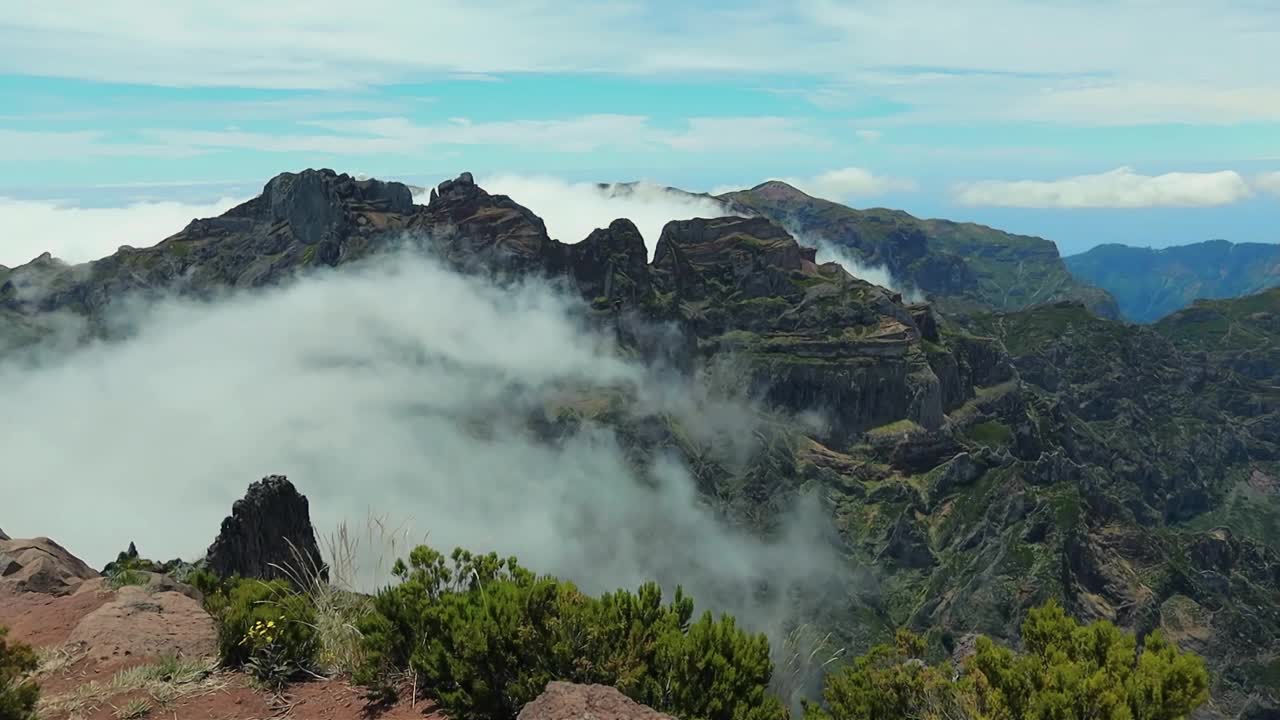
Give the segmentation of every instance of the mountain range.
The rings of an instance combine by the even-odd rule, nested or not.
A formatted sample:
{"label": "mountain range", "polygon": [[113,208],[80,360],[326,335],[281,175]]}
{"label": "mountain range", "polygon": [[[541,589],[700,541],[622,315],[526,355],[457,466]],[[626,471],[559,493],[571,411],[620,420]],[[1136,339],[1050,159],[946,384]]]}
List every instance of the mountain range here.
{"label": "mountain range", "polygon": [[[1125,302],[1076,279],[1051,242],[968,224],[920,219],[895,210],[852,210],[775,182],[718,196],[731,215],[673,220],[662,231],[651,260],[636,225],[622,218],[572,244],[551,239],[541,218],[512,198],[489,194],[465,173],[432,189],[427,205],[415,205],[409,187],[319,169],[275,176],[259,196],[216,218],[198,219],[152,247],[126,248],[95,262],[71,267],[48,256],[0,273],[0,348],[11,354],[56,338],[116,337],[106,311],[126,297],[203,296],[288,283],[301,273],[329,272],[408,245],[464,273],[488,278],[502,288],[538,277],[579,298],[584,320],[613,339],[621,353],[658,362],[702,383],[701,369],[732,362],[734,383],[769,412],[735,457],[672,417],[626,413],[644,399],[591,388],[568,389],[560,403],[527,420],[531,432],[552,444],[590,425],[610,428],[637,467],[673,455],[691,470],[702,501],[754,534],[775,532],[782,508],[801,495],[816,495],[837,530],[830,542],[859,574],[811,609],[813,623],[832,630],[850,647],[864,648],[904,625],[922,630],[937,653],[950,653],[975,631],[1013,640],[1026,609],[1054,597],[1080,619],[1107,619],[1142,632],[1157,628],[1207,659],[1214,673],[1214,703],[1206,717],[1231,717],[1251,703],[1277,703],[1280,676],[1280,290],[1194,304],[1147,327],[1119,321]],[[820,263],[810,238],[835,245],[864,265],[880,267],[929,302],[861,280],[837,263]]]}
{"label": "mountain range", "polygon": [[1105,290],[1114,296],[1124,317],[1140,323],[1153,322],[1200,299],[1214,299],[1240,297],[1280,285],[1280,245],[1265,243],[1232,243],[1225,240],[1213,240],[1194,244],[1157,249],[1113,244],[1099,245],[1084,253],[1063,258],[1070,272],[1080,279]]}

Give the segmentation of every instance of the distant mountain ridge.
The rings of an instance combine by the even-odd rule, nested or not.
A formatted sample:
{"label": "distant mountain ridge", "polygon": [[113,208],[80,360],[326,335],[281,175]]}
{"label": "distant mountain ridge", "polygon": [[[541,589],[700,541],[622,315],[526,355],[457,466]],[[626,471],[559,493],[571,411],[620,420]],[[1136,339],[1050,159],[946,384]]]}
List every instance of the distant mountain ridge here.
{"label": "distant mountain ridge", "polygon": [[1106,290],[1115,297],[1125,318],[1142,323],[1150,323],[1188,306],[1198,299],[1218,299],[1238,297],[1280,286],[1280,244],[1258,243],[1235,243],[1222,239],[1158,249],[1117,244],[1100,245],[1086,252],[1064,258],[1067,266],[1076,277]]}
{"label": "distant mountain ridge", "polygon": [[745,190],[715,196],[735,208],[746,208],[779,223],[806,240],[821,239],[848,252],[863,265],[884,268],[896,279],[924,293],[943,312],[965,314],[989,310],[1012,311],[1060,301],[1079,301],[1104,318],[1119,318],[1119,308],[1108,292],[1080,281],[1069,272],[1054,243],[1044,238],[1016,235],[978,224],[917,218],[901,210],[882,208],[855,209],[811,195],[776,179]]}

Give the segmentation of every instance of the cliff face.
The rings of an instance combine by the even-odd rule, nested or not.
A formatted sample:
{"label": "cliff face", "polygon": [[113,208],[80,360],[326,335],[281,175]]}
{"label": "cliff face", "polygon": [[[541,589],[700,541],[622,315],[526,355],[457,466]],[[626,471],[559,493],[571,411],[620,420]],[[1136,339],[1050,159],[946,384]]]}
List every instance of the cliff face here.
{"label": "cliff face", "polygon": [[[905,624],[925,630],[940,653],[970,630],[1010,637],[1028,607],[1055,596],[1081,618],[1107,618],[1142,632],[1158,627],[1211,660],[1221,711],[1239,707],[1250,693],[1274,692],[1280,628],[1280,393],[1275,382],[1280,294],[1200,305],[1148,329],[1108,320],[1089,310],[1107,305],[1086,288],[1053,280],[1008,283],[964,247],[978,230],[868,211],[860,220],[839,219],[843,243],[941,293],[941,305],[914,304],[826,263],[765,216],[672,221],[664,229],[651,264],[634,224],[620,219],[573,245],[551,240],[540,218],[508,197],[489,195],[465,175],[436,187],[427,206],[412,206],[406,187],[316,170],[274,178],[261,196],[217,218],[196,221],[151,249],[126,249],[97,262],[71,268],[48,259],[0,273],[0,328],[38,328],[52,316],[69,315],[93,321],[105,306],[129,292],[172,291],[200,294],[276,283],[316,265],[337,266],[408,243],[456,267],[504,280],[540,275],[581,295],[591,321],[616,333],[624,349],[659,354],[686,371],[725,359],[742,370],[733,379],[785,419],[762,430],[747,463],[721,460],[674,425],[650,418],[644,427],[607,408],[575,416],[612,426],[638,462],[660,448],[684,456],[703,491],[733,516],[767,530],[771,513],[799,490],[819,490],[835,518],[849,562],[872,571],[878,581],[849,589],[852,607],[831,608],[824,621],[856,649]],[[762,208],[794,202],[844,216],[782,187],[764,186],[733,197]],[[1006,314],[977,312],[1001,296],[1006,308],[1033,306]],[[1022,253],[1013,241],[982,252]],[[672,328],[662,343],[643,329]],[[554,439],[559,419],[537,428]],[[1061,296],[1078,299],[1035,306],[1039,299]],[[945,310],[962,307],[963,323]],[[1033,238],[1029,249],[1049,257]]]}

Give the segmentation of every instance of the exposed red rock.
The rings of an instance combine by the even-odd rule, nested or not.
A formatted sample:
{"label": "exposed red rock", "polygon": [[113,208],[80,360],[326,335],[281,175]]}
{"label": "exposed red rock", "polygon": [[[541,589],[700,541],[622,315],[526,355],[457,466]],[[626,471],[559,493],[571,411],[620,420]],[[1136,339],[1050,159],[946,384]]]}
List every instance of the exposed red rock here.
{"label": "exposed red rock", "polygon": [[525,706],[518,715],[518,720],[674,720],[668,716],[632,700],[613,687],[601,685],[583,685],[564,682],[551,682],[539,697]]}
{"label": "exposed red rock", "polygon": [[55,542],[44,536],[30,539],[0,539],[0,596],[31,592],[53,595],[66,595],[72,593],[84,580],[99,577],[98,573]]}
{"label": "exposed red rock", "polygon": [[117,591],[112,599],[84,617],[70,634],[67,642],[83,648],[90,658],[101,662],[128,657],[159,657],[174,655],[184,658],[199,658],[213,655],[216,651],[216,632],[213,621],[197,601],[178,592],[168,591],[153,593],[142,587],[128,586]]}

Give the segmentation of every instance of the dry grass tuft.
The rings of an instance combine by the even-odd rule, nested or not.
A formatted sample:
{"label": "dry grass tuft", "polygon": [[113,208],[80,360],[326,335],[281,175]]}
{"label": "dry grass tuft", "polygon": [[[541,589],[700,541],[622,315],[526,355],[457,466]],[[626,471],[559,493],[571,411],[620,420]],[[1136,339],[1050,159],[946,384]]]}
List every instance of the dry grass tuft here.
{"label": "dry grass tuft", "polygon": [[[363,587],[371,578],[389,578],[391,565],[409,546],[409,533],[405,524],[390,526],[384,516],[370,514],[366,519],[363,540],[344,520],[333,533],[323,539],[322,553],[327,557],[327,565],[307,556],[291,544],[292,562],[277,568],[285,574],[314,607],[316,615],[315,627],[319,643],[317,662],[321,671],[329,676],[352,673],[363,659],[362,636],[357,626],[359,620],[370,612],[372,600]],[[366,564],[372,558],[371,566]]]}
{"label": "dry grass tuft", "polygon": [[190,660],[167,656],[154,663],[121,670],[105,682],[91,681],[62,694],[41,699],[39,716],[62,715],[73,720],[91,715],[114,697],[141,691],[148,697],[134,697],[120,707],[112,705],[116,718],[139,718],[149,713],[154,707],[153,702],[163,707],[182,698],[202,695],[226,688],[227,683],[224,677],[214,673],[216,663],[210,658]]}
{"label": "dry grass tuft", "polygon": [[144,717],[150,713],[153,708],[152,704],[147,699],[138,697],[131,699],[121,706],[113,706],[114,711],[113,714],[118,720],[134,720]]}
{"label": "dry grass tuft", "polygon": [[36,649],[38,665],[35,675],[40,676],[52,675],[66,670],[85,657],[87,653],[86,648],[81,644],[67,644],[62,646]]}
{"label": "dry grass tuft", "polygon": [[777,664],[772,684],[774,692],[788,705],[798,706],[798,701],[819,684],[831,665],[837,662],[846,655],[846,648],[834,646],[832,632],[822,635],[809,624],[802,624],[794,629],[782,643],[780,660]]}

